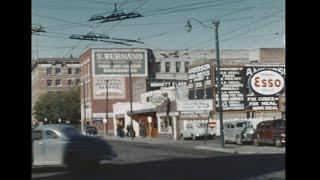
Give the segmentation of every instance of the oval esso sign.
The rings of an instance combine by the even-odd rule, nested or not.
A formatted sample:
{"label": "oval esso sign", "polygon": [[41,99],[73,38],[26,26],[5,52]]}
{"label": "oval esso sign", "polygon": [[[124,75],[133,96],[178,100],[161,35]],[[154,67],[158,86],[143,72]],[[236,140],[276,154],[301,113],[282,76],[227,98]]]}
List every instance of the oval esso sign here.
{"label": "oval esso sign", "polygon": [[257,93],[263,95],[273,95],[278,93],[283,90],[284,86],[284,79],[282,75],[275,71],[271,70],[263,70],[255,73],[251,76],[250,83],[252,90]]}

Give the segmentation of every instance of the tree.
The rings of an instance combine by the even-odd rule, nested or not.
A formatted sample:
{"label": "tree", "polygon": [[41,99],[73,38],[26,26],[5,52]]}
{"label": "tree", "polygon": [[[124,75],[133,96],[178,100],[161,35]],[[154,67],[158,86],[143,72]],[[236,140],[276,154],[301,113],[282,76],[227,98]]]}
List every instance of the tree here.
{"label": "tree", "polygon": [[81,117],[80,106],[80,91],[79,86],[68,91],[59,92],[55,92],[48,94],[44,94],[40,95],[34,106],[34,114],[36,119],[41,122],[44,122],[44,119],[47,118],[47,122],[55,123],[59,123],[58,122],[59,117],[62,121],[62,122],[66,122],[67,120],[71,122],[71,124],[77,124],[81,123],[79,121]]}

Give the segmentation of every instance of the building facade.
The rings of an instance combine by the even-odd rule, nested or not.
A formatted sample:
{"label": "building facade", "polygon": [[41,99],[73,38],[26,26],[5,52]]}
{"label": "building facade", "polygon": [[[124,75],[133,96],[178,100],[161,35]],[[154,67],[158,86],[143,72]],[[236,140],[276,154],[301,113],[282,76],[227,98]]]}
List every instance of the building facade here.
{"label": "building facade", "polygon": [[41,58],[37,60],[33,60],[32,67],[32,109],[35,104],[39,96],[43,94],[54,92],[58,92],[70,90],[72,88],[80,85],[80,64],[78,58]]}

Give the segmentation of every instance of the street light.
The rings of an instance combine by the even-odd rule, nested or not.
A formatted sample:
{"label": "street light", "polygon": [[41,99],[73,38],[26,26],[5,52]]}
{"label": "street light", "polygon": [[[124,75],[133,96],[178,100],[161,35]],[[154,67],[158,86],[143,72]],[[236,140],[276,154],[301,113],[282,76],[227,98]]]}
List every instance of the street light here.
{"label": "street light", "polygon": [[61,118],[58,119],[59,125],[61,122]]}
{"label": "street light", "polygon": [[132,84],[131,69],[131,65],[132,61],[129,61],[129,73],[130,89],[130,111],[131,117],[130,115],[131,121],[131,126],[130,131],[131,139],[132,141],[134,137],[133,136],[133,122],[132,118],[133,114],[132,109]]}
{"label": "street light", "polygon": [[[108,132],[108,88],[109,80],[105,80],[106,84],[106,118],[105,116],[106,121],[106,125],[107,125],[105,133],[107,136]],[[104,125],[105,127],[105,122]]]}
{"label": "street light", "polygon": [[[208,26],[204,24],[199,20],[194,18],[189,18],[191,19],[188,19],[186,24],[185,27],[187,32],[191,32],[192,28],[192,26],[190,22],[190,20],[194,20],[202,25],[203,27],[213,29],[215,30],[216,51],[217,72],[216,76],[218,79],[218,97],[219,103],[218,101],[219,108],[218,108],[220,123],[220,129],[221,143],[221,147],[224,148],[224,142],[223,123],[223,111],[222,107],[221,88],[221,83],[220,64],[219,45],[218,32],[219,20],[216,21],[212,20],[212,24],[214,24],[214,26],[213,28]],[[213,58],[212,60],[212,65],[213,63]],[[213,84],[212,82],[212,86],[213,88]]]}

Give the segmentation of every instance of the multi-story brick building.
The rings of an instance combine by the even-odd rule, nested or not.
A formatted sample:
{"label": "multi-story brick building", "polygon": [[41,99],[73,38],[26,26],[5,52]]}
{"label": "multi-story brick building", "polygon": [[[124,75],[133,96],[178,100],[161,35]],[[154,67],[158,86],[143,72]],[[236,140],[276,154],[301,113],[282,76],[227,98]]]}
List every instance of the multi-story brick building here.
{"label": "multi-story brick building", "polygon": [[46,93],[63,91],[70,90],[70,88],[80,85],[80,64],[78,58],[42,58],[37,60],[33,60],[32,67],[32,109],[40,95]]}

